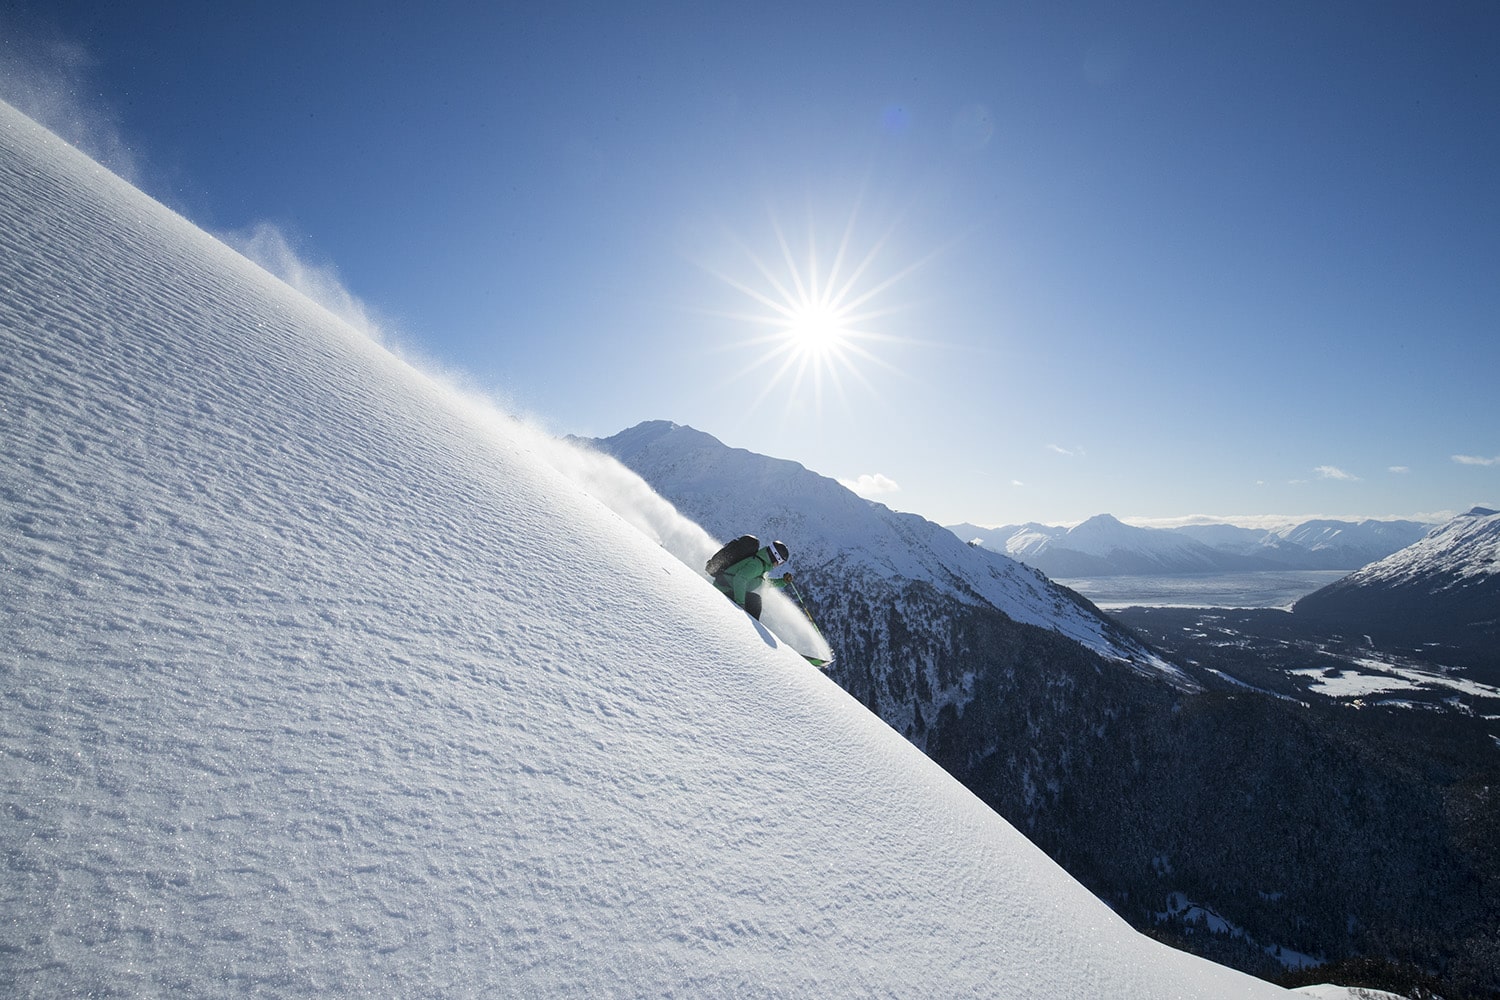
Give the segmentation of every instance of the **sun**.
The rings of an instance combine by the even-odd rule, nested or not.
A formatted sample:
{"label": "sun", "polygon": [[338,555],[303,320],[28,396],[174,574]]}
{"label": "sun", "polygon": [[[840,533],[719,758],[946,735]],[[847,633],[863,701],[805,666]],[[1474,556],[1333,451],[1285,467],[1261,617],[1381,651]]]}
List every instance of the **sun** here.
{"label": "sun", "polygon": [[827,254],[812,224],[796,246],[775,218],[771,221],[777,253],[765,256],[736,240],[754,273],[739,277],[720,269],[708,269],[755,304],[753,310],[713,313],[758,327],[762,333],[736,342],[730,348],[757,351],[757,357],[735,377],[753,378],[760,387],[753,404],[762,403],[773,391],[783,390],[791,401],[810,399],[820,409],[828,390],[847,401],[850,385],[857,385],[878,396],[867,369],[899,370],[878,352],[904,339],[876,329],[897,308],[885,301],[891,288],[919,265],[892,270],[881,268],[889,251],[890,233],[858,246],[856,211]]}
{"label": "sun", "polygon": [[784,332],[785,339],[791,353],[797,360],[813,364],[820,364],[837,359],[852,347],[857,332],[846,325],[846,317],[841,310],[823,303],[805,303],[789,311]]}

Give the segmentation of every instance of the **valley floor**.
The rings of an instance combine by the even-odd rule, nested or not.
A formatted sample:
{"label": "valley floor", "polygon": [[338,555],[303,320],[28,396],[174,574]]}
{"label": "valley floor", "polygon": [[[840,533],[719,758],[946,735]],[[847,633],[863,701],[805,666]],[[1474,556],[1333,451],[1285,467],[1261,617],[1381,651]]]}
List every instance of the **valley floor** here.
{"label": "valley floor", "polygon": [[1496,720],[1495,735],[1500,740],[1500,686],[1492,678],[1446,664],[1441,646],[1419,648],[1374,642],[1369,636],[1340,634],[1305,622],[1289,612],[1271,609],[1128,607],[1109,612],[1143,639],[1201,676],[1301,701],[1332,702],[1359,708],[1375,707],[1450,712]]}

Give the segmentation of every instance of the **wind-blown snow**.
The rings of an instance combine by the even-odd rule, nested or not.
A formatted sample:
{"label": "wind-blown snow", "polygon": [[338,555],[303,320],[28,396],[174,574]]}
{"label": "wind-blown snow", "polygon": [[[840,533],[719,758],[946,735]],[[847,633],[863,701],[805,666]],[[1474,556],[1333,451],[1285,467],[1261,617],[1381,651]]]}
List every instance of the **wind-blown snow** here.
{"label": "wind-blown snow", "polygon": [[475,419],[470,405],[0,104],[0,677],[1,985],[6,996],[137,995],[717,996],[1276,997],[1284,991],[1141,938],[977,800],[669,554],[559,472],[522,427]]}
{"label": "wind-blown snow", "polygon": [[920,581],[961,602],[989,604],[1019,622],[1052,630],[1106,657],[1124,662],[1145,674],[1161,676],[1189,691],[1198,686],[1186,673],[1082,605],[1040,574],[1003,555],[965,544],[949,530],[914,514],[900,513],[863,498],[831,478],[815,474],[799,464],[728,447],[702,431],[664,421],[648,421],[596,444],[638,471],[687,513],[726,537],[775,524],[791,545],[793,567],[811,565],[836,575],[857,573],[898,586]]}
{"label": "wind-blown snow", "polygon": [[[614,458],[599,451],[560,440],[534,437],[537,453],[646,536],[678,558],[688,569],[710,580],[703,568],[722,543],[652,490],[641,477]],[[807,616],[779,590],[763,586],[761,621],[777,636],[783,638],[798,652],[826,661],[833,655],[826,641]]]}

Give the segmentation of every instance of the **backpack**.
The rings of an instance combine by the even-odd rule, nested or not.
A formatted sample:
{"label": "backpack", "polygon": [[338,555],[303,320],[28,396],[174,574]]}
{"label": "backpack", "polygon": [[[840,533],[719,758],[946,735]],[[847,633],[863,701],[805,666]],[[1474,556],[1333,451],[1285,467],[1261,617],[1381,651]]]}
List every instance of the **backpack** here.
{"label": "backpack", "polygon": [[742,560],[755,554],[760,548],[760,542],[756,536],[747,534],[739,537],[726,544],[707,561],[705,569],[710,576],[715,576]]}

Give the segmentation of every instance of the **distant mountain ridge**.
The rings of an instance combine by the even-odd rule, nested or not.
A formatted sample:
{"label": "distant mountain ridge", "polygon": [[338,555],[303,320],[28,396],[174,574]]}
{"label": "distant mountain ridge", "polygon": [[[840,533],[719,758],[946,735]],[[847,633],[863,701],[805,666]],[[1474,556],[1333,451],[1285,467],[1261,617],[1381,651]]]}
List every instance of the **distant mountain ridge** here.
{"label": "distant mountain ridge", "polygon": [[1449,646],[1455,663],[1486,668],[1485,679],[1492,683],[1500,681],[1500,512],[1477,506],[1410,545],[1302,599],[1293,606],[1294,614],[1389,640],[1427,646]]}
{"label": "distant mountain ridge", "polygon": [[1070,528],[1032,523],[988,529],[966,523],[949,526],[959,537],[1006,554],[1055,578],[1126,575],[1166,575],[1284,570],[1354,570],[1419,541],[1434,525],[1408,520],[1380,520],[1346,521],[1318,519],[1274,530],[1246,528],[1230,524],[1196,524],[1167,529],[1130,526],[1107,514],[1098,515]]}

